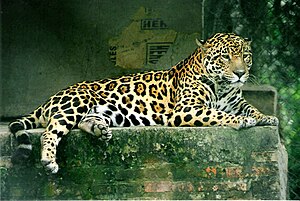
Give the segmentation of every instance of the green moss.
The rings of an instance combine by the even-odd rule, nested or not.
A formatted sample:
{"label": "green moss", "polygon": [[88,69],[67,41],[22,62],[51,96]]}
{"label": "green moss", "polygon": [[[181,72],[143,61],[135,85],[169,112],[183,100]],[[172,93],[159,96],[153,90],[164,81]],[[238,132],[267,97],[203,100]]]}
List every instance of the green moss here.
{"label": "green moss", "polygon": [[6,197],[7,195],[5,194],[9,193],[6,191],[8,191],[6,183],[7,183],[7,178],[9,174],[8,169],[9,168],[1,167],[0,168],[0,183],[1,195],[1,199],[2,201],[2,197]]}

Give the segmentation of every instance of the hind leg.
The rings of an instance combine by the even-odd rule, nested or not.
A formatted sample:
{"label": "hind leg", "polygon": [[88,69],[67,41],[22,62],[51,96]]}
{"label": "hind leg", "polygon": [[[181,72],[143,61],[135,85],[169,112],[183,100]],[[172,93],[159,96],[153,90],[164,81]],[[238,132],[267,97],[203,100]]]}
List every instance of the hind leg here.
{"label": "hind leg", "polygon": [[59,168],[58,164],[56,162],[56,155],[57,147],[62,137],[63,136],[69,133],[69,132],[76,124],[76,122],[72,121],[68,121],[65,115],[60,113],[56,113],[58,114],[53,115],[50,120],[49,123],[41,137],[41,161],[45,168],[52,173],[57,173],[57,172]]}
{"label": "hind leg", "polygon": [[102,106],[95,105],[97,106],[93,106],[89,111],[81,120],[78,125],[79,128],[84,131],[91,134],[96,136],[97,137],[101,140],[105,141],[109,141],[112,137],[112,134],[109,128],[110,123],[111,125],[111,118],[110,120],[109,116],[106,116],[98,109]]}
{"label": "hind leg", "polygon": [[56,162],[56,149],[61,138],[58,137],[57,134],[54,134],[50,132],[44,132],[41,137],[41,161],[44,166],[45,166],[46,170],[48,170],[52,173],[57,173],[59,168],[58,164]]}

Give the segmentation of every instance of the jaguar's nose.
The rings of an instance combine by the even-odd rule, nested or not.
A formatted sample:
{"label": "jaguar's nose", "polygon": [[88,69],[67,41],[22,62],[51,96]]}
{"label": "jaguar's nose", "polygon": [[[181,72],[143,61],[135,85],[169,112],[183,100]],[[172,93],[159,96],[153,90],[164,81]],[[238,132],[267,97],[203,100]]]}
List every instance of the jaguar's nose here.
{"label": "jaguar's nose", "polygon": [[245,70],[235,70],[237,71],[232,72],[240,78],[245,74]]}

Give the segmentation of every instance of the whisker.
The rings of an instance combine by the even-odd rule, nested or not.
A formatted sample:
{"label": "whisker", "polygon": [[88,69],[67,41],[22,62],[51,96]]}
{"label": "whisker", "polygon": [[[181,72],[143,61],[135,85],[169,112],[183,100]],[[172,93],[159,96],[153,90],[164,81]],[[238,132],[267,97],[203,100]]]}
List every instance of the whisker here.
{"label": "whisker", "polygon": [[259,85],[259,84],[255,75],[250,74],[249,79],[248,77],[248,82],[253,83],[251,84]]}

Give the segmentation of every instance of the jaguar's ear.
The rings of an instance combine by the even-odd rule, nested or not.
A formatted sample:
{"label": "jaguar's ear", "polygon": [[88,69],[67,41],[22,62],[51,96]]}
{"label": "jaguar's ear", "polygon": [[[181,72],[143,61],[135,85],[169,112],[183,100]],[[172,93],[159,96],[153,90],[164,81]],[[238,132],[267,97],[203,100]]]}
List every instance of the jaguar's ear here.
{"label": "jaguar's ear", "polygon": [[203,40],[198,40],[196,37],[196,44],[201,48],[203,52],[207,52],[205,51],[209,48],[207,47],[209,46],[205,45],[205,41]]}
{"label": "jaguar's ear", "polygon": [[249,44],[247,45],[251,45],[252,41],[250,38],[244,38],[244,40]]}
{"label": "jaguar's ear", "polygon": [[199,47],[203,47],[205,43],[205,41],[204,40],[200,40],[196,38],[196,43]]}

